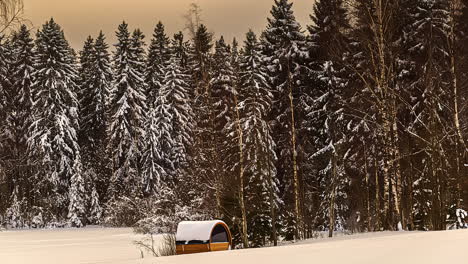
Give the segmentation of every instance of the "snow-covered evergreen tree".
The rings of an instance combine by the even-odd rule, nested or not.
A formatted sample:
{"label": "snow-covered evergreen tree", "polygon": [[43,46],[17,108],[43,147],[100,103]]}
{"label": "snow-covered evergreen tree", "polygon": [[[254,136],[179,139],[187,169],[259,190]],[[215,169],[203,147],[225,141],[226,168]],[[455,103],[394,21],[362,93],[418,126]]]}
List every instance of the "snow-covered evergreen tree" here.
{"label": "snow-covered evergreen tree", "polygon": [[[226,135],[233,133],[235,134],[235,126],[230,126],[230,123],[235,123],[236,121],[235,101],[234,94],[237,93],[236,88],[236,81],[234,73],[234,68],[231,62],[231,57],[230,48],[226,43],[222,36],[216,43],[215,48],[215,53],[213,56],[213,63],[212,78],[210,82],[210,92],[208,95],[211,101],[212,127],[212,142],[215,146],[217,154],[214,154],[214,158],[218,158],[219,164],[224,164],[223,159],[230,156],[227,152],[223,153],[225,150],[229,152],[229,143],[233,143],[234,147],[238,145],[235,139],[231,142],[226,142]],[[233,160],[225,159],[228,171],[234,171],[236,170],[235,166],[230,166],[230,161],[235,163],[239,160],[238,155],[234,154]],[[220,173],[221,167],[218,166],[216,174]]]}
{"label": "snow-covered evergreen tree", "polygon": [[146,66],[145,81],[148,86],[146,94],[148,107],[153,107],[155,101],[158,94],[158,90],[161,88],[164,75],[164,69],[167,65],[171,56],[169,48],[170,41],[165,32],[164,26],[160,21],[156,26],[154,30],[153,37],[150,44],[148,52],[148,56]]}
{"label": "snow-covered evergreen tree", "polygon": [[[18,32],[15,32],[12,37],[12,45],[10,71],[10,83],[11,85],[7,102],[9,111],[6,121],[8,125],[9,137],[8,143],[10,156],[12,161],[10,164],[12,169],[9,173],[14,180],[16,190],[17,199],[23,200],[23,198],[31,197],[33,189],[28,179],[31,175],[28,165],[28,157],[27,146],[28,130],[33,121],[32,109],[33,103],[31,89],[33,83],[34,63],[34,43],[29,30],[25,25],[22,25]],[[23,204],[24,210],[30,209],[30,204]],[[30,201],[26,198],[25,202]]]}
{"label": "snow-covered evergreen tree", "polygon": [[308,109],[307,125],[313,144],[310,156],[314,168],[317,168],[319,177],[316,181],[320,184],[315,187],[319,190],[321,203],[317,216],[321,219],[315,221],[328,224],[323,225],[329,230],[329,235],[332,236],[335,229],[344,229],[349,210],[348,201],[348,193],[349,177],[345,171],[345,163],[344,159],[347,152],[346,140],[346,94],[349,89],[349,83],[347,79],[350,74],[345,69],[348,42],[346,34],[350,28],[343,0],[332,0],[330,1],[317,1],[314,7],[314,13],[311,17],[313,25],[308,27],[310,35],[308,40],[310,56],[310,81],[314,88],[308,95],[306,102]]}
{"label": "snow-covered evergreen tree", "polygon": [[319,125],[319,131],[322,136],[323,141],[315,141],[320,148],[312,156],[312,158],[322,157],[327,162],[320,172],[323,176],[320,183],[322,192],[320,212],[318,217],[323,217],[320,222],[328,223],[324,225],[329,231],[329,236],[332,237],[334,230],[344,230],[349,211],[348,188],[350,181],[349,176],[346,174],[344,160],[347,152],[346,145],[346,122],[344,105],[346,101],[344,97],[347,86],[347,80],[343,77],[344,73],[339,71],[339,66],[335,67],[332,61],[327,61],[323,66],[323,70],[319,77],[326,88],[325,93],[316,99],[319,109],[313,109],[313,113],[317,113],[323,116],[323,123]]}
{"label": "snow-covered evergreen tree", "polygon": [[242,113],[241,126],[244,133],[244,156],[246,187],[245,185],[248,208],[249,241],[253,247],[262,246],[267,239],[276,239],[273,230],[276,221],[277,209],[280,202],[278,197],[279,193],[275,164],[276,159],[275,146],[268,118],[272,107],[273,95],[270,87],[268,70],[265,64],[265,59],[261,52],[261,47],[253,31],[248,31],[240,63],[240,104]]}
{"label": "snow-covered evergreen tree", "polygon": [[184,73],[182,67],[181,69],[180,61],[177,57],[173,57],[170,61],[169,65],[165,68],[164,88],[172,90],[170,100],[172,109],[171,109],[173,117],[173,127],[175,135],[174,146],[172,153],[172,157],[177,174],[181,178],[187,176],[187,170],[190,160],[191,160],[189,150],[193,143],[194,114],[193,110],[190,86],[188,82],[189,76]]}
{"label": "snow-covered evergreen tree", "polygon": [[10,74],[10,67],[9,67],[11,59],[11,49],[9,44],[4,36],[0,34],[0,168],[3,172],[1,177],[4,182],[9,187],[7,192],[0,192],[0,214],[4,214],[7,207],[9,207],[9,203],[11,196],[11,191],[13,178],[8,169],[7,171],[8,160],[11,159],[10,142],[10,127],[7,121],[9,114],[10,102],[9,98],[11,85]]}
{"label": "snow-covered evergreen tree", "polygon": [[157,104],[154,109],[150,109],[145,124],[145,137],[142,158],[142,188],[145,195],[160,194],[165,184],[169,184],[172,180],[170,172],[173,172],[173,165],[170,159],[170,153],[173,144],[172,139],[172,131],[171,114],[169,110],[170,107],[166,97],[162,95],[163,91],[159,90],[156,100]]}
{"label": "snow-covered evergreen tree", "polygon": [[75,215],[79,218],[69,219],[74,221],[74,226],[80,226],[81,215],[74,209],[84,207],[82,193],[75,192],[73,188],[68,189],[70,185],[77,187],[82,178],[80,150],[77,137],[78,131],[78,114],[77,87],[75,81],[77,77],[76,64],[70,47],[65,39],[63,31],[56,22],[52,19],[42,26],[42,28],[37,34],[36,44],[37,52],[35,59],[36,64],[35,81],[33,88],[34,98],[34,121],[30,127],[30,137],[28,141],[28,147],[32,160],[37,166],[35,177],[37,184],[35,188],[37,205],[44,208],[46,221],[63,221],[67,211],[70,217]]}
{"label": "snow-covered evergreen tree", "polygon": [[180,32],[176,34],[175,33],[173,38],[171,41],[171,47],[173,55],[180,59],[180,62],[182,69],[187,70],[188,64],[188,59],[190,47],[190,42],[184,40],[184,33]]}
{"label": "snow-covered evergreen tree", "polygon": [[412,102],[411,102],[413,114],[417,117],[408,129],[418,147],[414,147],[422,150],[424,154],[418,156],[421,165],[413,183],[414,189],[414,218],[419,228],[440,230],[445,229],[445,224],[447,212],[447,191],[440,188],[446,185],[448,180],[446,168],[450,165],[450,161],[446,159],[453,148],[445,131],[451,126],[450,106],[451,81],[449,75],[450,59],[446,40],[449,36],[450,6],[448,2],[439,0],[427,1],[420,0],[413,12],[414,22],[407,32],[412,36],[413,44],[409,49],[412,53],[410,58],[416,65],[418,77],[413,84],[414,88],[411,92]]}
{"label": "snow-covered evergreen tree", "polygon": [[85,181],[83,176],[82,166],[80,162],[75,162],[73,169],[74,174],[71,177],[70,181],[69,194],[68,219],[68,225],[72,227],[83,227],[86,223],[86,201],[87,195],[85,191]]}
{"label": "snow-covered evergreen tree", "polygon": [[32,100],[31,87],[34,81],[33,77],[34,67],[33,63],[34,53],[34,43],[29,30],[25,25],[22,25],[19,31],[13,36],[13,61],[12,65],[13,71],[12,82],[14,98],[14,105],[16,109],[14,110],[16,127],[15,135],[16,139],[16,145],[18,145],[18,152],[24,155],[27,136],[27,130],[32,121],[31,109],[33,104]]}
{"label": "snow-covered evergreen tree", "polygon": [[98,192],[96,188],[96,185],[91,185],[93,186],[87,188],[88,192],[91,190],[91,194],[87,193],[88,202],[88,206],[87,217],[89,223],[94,224],[100,224],[102,220],[101,218],[103,213],[103,209],[101,205],[101,200]]}
{"label": "snow-covered evergreen tree", "polygon": [[190,116],[183,112],[179,112],[179,110],[188,110],[179,103],[185,104],[189,103],[187,95],[188,86],[184,80],[184,76],[181,72],[179,62],[174,56],[164,70],[165,74],[162,87],[158,91],[158,95],[156,98],[154,110],[150,110],[150,117],[146,126],[147,132],[147,138],[145,141],[144,168],[143,181],[145,193],[150,193],[154,192],[159,193],[165,191],[162,189],[174,189],[176,182],[175,177],[184,177],[177,173],[181,163],[181,158],[185,158],[185,146],[181,139],[190,135],[190,131],[181,131],[181,127],[190,126]]}
{"label": "snow-covered evergreen tree", "polygon": [[139,178],[139,166],[141,139],[144,134],[144,123],[146,105],[144,92],[146,88],[144,81],[144,60],[143,37],[140,31],[136,31],[131,38],[128,29],[128,25],[124,22],[119,27],[117,33],[118,43],[115,45],[116,49],[113,60],[115,77],[112,89],[110,108],[110,125],[108,133],[109,137],[108,149],[111,155],[113,174],[111,180],[110,190],[111,199],[123,196],[127,196],[132,197],[139,194],[140,179]]}
{"label": "snow-covered evergreen tree", "polygon": [[198,180],[194,180],[213,187],[215,187],[204,192],[199,189],[189,190],[191,197],[196,197],[197,205],[202,205],[207,212],[211,211],[219,217],[221,209],[219,205],[220,199],[215,198],[221,195],[216,195],[220,189],[216,183],[219,176],[215,174],[215,169],[221,165],[213,157],[214,150],[212,140],[212,104],[210,96],[211,92],[210,85],[212,71],[211,62],[211,52],[213,45],[213,36],[208,31],[205,25],[200,25],[192,42],[190,47],[188,68],[191,75],[191,83],[193,91],[195,120],[196,125],[195,134],[192,173]]}
{"label": "snow-covered evergreen tree", "polygon": [[[156,99],[155,110],[152,111],[149,126],[149,138],[145,141],[148,145],[145,155],[145,161],[149,164],[143,167],[149,172],[144,175],[145,191],[154,191],[159,194],[167,194],[183,190],[194,187],[193,179],[189,173],[191,157],[190,149],[193,144],[193,136],[194,118],[190,86],[187,81],[190,77],[182,72],[179,58],[173,56],[164,70],[165,74],[162,86]],[[189,203],[191,195],[185,193],[183,200]],[[175,194],[170,194],[173,198]]]}
{"label": "snow-covered evergreen tree", "polygon": [[110,56],[104,34],[101,32],[95,41],[90,38],[86,42],[80,57],[81,62],[80,75],[80,90],[79,94],[80,98],[81,122],[80,143],[82,148],[83,166],[86,184],[86,189],[88,194],[93,193],[93,197],[88,195],[88,210],[90,219],[94,219],[92,222],[100,220],[93,212],[100,214],[101,209],[98,197],[104,198],[107,190],[109,178],[110,178],[108,153],[106,149],[107,143],[108,109],[110,91],[112,80],[112,71],[110,63]]}
{"label": "snow-covered evergreen tree", "polygon": [[282,193],[285,203],[283,222],[287,239],[299,239],[303,237],[304,233],[302,190],[300,157],[303,155],[298,134],[304,113],[303,109],[299,108],[299,96],[304,84],[301,73],[305,69],[302,60],[307,57],[304,47],[305,36],[292,11],[293,4],[287,0],[275,0],[268,23],[267,28],[263,35],[264,51],[269,62],[269,66],[273,80],[275,107],[273,115],[275,122],[273,129],[277,146],[278,161],[276,165],[279,178],[282,182]]}
{"label": "snow-covered evergreen tree", "polygon": [[18,185],[14,190],[12,194],[10,206],[7,210],[6,213],[7,223],[8,227],[15,228],[22,228],[26,227],[25,224],[25,219],[23,218],[24,210],[22,201],[17,197],[19,196],[18,189]]}
{"label": "snow-covered evergreen tree", "polygon": [[[207,102],[206,109],[208,116],[206,127],[211,148],[207,152],[209,160],[211,160],[212,183],[216,189],[215,197],[218,210],[218,217],[222,217],[225,213],[219,209],[223,208],[221,199],[228,179],[237,177],[240,167],[239,160],[240,151],[237,137],[241,136],[237,128],[238,119],[236,102],[237,92],[236,81],[234,73],[234,69],[231,63],[231,58],[230,47],[225,43],[223,36],[215,43],[215,51],[211,63],[212,67],[210,88],[205,95]],[[224,173],[224,177],[220,176]]]}

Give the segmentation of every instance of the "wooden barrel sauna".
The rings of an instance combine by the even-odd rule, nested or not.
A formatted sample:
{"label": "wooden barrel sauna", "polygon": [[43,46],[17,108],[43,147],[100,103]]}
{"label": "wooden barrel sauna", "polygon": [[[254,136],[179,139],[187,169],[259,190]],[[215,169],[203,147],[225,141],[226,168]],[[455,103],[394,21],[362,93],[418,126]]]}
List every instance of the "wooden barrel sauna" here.
{"label": "wooden barrel sauna", "polygon": [[232,236],[228,227],[223,221],[216,220],[214,221],[186,221],[179,223],[176,236],[176,246],[177,254],[188,254],[208,252],[228,250],[231,249],[232,243]]}

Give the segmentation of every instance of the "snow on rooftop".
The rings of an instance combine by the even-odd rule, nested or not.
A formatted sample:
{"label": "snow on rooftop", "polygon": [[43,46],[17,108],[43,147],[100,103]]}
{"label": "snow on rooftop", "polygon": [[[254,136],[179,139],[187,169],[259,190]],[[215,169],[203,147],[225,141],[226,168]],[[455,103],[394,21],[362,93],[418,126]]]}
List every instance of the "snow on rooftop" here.
{"label": "snow on rooftop", "polygon": [[218,220],[211,221],[184,221],[179,224],[177,229],[176,240],[179,241],[191,241],[195,240],[206,241],[210,240],[212,230],[216,225],[221,224],[226,224],[222,221]]}

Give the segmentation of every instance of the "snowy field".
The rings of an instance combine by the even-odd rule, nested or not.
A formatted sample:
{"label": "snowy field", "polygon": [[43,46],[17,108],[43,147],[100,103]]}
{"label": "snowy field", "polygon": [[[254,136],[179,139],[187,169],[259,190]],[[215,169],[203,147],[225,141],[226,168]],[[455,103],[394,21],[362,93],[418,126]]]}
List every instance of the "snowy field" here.
{"label": "snowy field", "polygon": [[212,264],[249,264],[266,263],[271,264],[302,263],[349,264],[393,264],[416,263],[432,264],[439,263],[468,263],[467,249],[468,243],[468,231],[389,233],[366,234],[308,241],[296,244],[274,248],[254,249],[160,258],[149,258],[141,259],[140,251],[133,245],[133,241],[140,238],[133,234],[131,229],[108,229],[89,228],[80,230],[51,230],[29,231],[14,231],[0,232],[0,264],[139,264],[184,264],[195,263]]}
{"label": "snowy field", "polygon": [[139,250],[132,242],[141,238],[132,233],[132,229],[85,228],[86,229],[70,229],[19,231],[0,231],[0,264],[106,264],[139,264],[137,260],[141,259],[141,254]]}

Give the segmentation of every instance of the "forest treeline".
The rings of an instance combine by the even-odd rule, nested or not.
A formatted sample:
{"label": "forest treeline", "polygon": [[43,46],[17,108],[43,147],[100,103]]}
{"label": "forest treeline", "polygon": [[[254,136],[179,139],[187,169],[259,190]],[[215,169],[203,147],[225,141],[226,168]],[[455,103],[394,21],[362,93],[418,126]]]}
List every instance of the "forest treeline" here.
{"label": "forest treeline", "polygon": [[89,37],[78,54],[71,48],[60,26],[52,19],[44,24],[34,36],[25,25],[9,36],[0,37],[0,223],[10,228],[77,227],[93,224],[136,227],[140,232],[174,232],[176,224],[182,220],[222,219],[231,227],[238,246],[253,247],[274,244],[279,240],[305,239],[313,236],[315,231],[343,231],[360,232],[386,230],[443,230],[455,223],[457,209],[466,209],[468,198],[468,0],[326,0],[310,1],[313,8],[310,25],[303,28],[294,18],[292,2],[286,0],[274,0],[266,29],[259,34],[249,31],[243,43],[217,38],[201,23],[197,9],[193,10],[186,36],[180,32],[169,38],[162,23],[158,23],[150,39],[139,30],[131,30],[124,21],[116,31],[118,41],[111,50],[102,32],[95,38]]}

